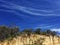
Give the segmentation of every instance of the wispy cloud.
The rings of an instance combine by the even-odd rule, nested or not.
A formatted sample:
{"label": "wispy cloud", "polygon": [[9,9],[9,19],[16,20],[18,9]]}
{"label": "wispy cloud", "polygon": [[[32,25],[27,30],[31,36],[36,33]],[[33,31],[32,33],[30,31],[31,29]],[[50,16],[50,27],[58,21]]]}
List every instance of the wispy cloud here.
{"label": "wispy cloud", "polygon": [[[4,0],[0,0],[1,3],[0,3],[1,4],[0,7],[3,7],[8,9],[3,9],[4,8],[0,9],[0,11],[9,12],[19,16],[26,16],[27,14],[34,15],[34,16],[60,16],[60,8],[58,8],[54,10],[51,10],[52,9],[48,10],[48,9],[35,9],[35,8],[31,8],[31,7],[25,7],[20,5],[9,2],[12,2],[4,1]],[[52,31],[57,31],[57,32],[60,32],[60,28],[57,28],[57,25],[60,25],[60,23],[57,23],[57,24],[51,24],[51,21],[53,22],[55,22],[55,21],[52,21],[52,20],[54,20],[53,18],[52,20],[49,21],[47,20],[48,22],[47,24],[42,24],[37,26],[37,27],[34,28],[43,28],[43,29],[47,29],[48,28],[48,29],[51,29]],[[60,6],[60,2],[59,1],[55,2],[56,6],[58,6],[58,7]],[[21,14],[21,12],[26,13],[26,15],[25,14]],[[48,24],[49,22],[50,24]],[[48,17],[48,18],[50,18]],[[41,19],[41,18],[40,18]],[[56,20],[56,19],[55,19]]]}
{"label": "wispy cloud", "polygon": [[36,27],[34,28],[38,28],[47,29],[54,29],[59,28],[56,26],[60,25],[60,23],[56,24],[52,24],[54,25],[49,24],[45,24],[39,25]]}
{"label": "wispy cloud", "polygon": [[[26,7],[21,6],[16,4],[4,1],[1,0],[1,2],[6,3],[1,5],[1,6],[6,8],[14,10],[18,10],[32,15],[41,16],[60,16],[60,14],[58,14],[55,12],[56,10],[43,10],[37,9]],[[57,10],[57,11],[58,11],[59,10]]]}

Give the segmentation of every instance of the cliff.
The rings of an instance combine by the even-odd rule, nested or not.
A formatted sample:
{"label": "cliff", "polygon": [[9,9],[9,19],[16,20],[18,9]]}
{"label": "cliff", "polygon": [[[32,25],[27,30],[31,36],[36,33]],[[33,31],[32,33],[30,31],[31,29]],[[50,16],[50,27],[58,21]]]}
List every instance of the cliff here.
{"label": "cliff", "polygon": [[41,40],[42,42],[41,38],[42,40],[43,38],[43,43],[41,44],[46,45],[60,45],[60,37],[56,36],[52,37],[53,36],[49,36],[41,35],[31,34],[31,36],[27,37],[29,36],[18,36],[18,37],[13,39],[13,40],[8,41],[8,40],[3,41],[5,42],[0,42],[0,45],[24,45],[31,44],[40,43]]}

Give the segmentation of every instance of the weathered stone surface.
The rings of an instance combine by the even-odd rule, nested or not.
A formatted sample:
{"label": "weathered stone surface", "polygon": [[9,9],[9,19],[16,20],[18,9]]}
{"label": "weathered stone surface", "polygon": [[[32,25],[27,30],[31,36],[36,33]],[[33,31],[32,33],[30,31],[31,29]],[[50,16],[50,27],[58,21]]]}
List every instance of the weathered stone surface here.
{"label": "weathered stone surface", "polygon": [[[8,41],[0,42],[0,45],[20,45],[31,44],[35,44],[33,43],[37,42],[38,38],[40,41],[40,38],[44,38],[43,44],[46,45],[60,45],[60,37],[56,36],[54,36],[54,38],[51,36],[39,35],[31,35],[30,37],[26,36],[27,37],[18,36],[20,37],[15,38],[11,41]],[[39,42],[38,41],[38,43],[39,43]]]}

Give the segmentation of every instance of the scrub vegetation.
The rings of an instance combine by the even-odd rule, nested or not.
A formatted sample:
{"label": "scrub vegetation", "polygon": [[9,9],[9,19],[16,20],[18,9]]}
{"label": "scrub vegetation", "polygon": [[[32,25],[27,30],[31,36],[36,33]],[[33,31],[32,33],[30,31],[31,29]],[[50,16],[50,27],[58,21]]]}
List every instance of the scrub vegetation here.
{"label": "scrub vegetation", "polygon": [[[21,35],[25,36],[26,35],[30,38],[31,33],[32,34],[45,35],[50,37],[51,35],[53,38],[54,40],[54,36],[57,36],[57,33],[54,31],[49,30],[43,31],[39,28],[35,29],[33,29],[29,28],[31,29],[25,29],[21,31],[20,30],[18,27],[14,27],[4,26],[0,26],[0,42],[3,42],[5,40],[12,40],[12,39],[17,37],[18,36],[23,36]],[[31,45],[44,45],[42,44],[44,40],[43,38],[42,38],[40,39],[39,39],[33,44]],[[54,41],[53,39],[53,43],[54,45]],[[30,45],[29,43],[28,45]],[[38,44],[38,42],[39,42],[39,43]]]}

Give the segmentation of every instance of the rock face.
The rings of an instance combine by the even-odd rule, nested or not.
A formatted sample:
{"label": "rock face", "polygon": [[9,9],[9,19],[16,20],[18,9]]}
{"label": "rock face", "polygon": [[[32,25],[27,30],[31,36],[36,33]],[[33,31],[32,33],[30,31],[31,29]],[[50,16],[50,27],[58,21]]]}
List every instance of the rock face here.
{"label": "rock face", "polygon": [[34,34],[28,37],[29,36],[20,36],[16,38],[12,39],[14,40],[8,41],[0,42],[0,45],[24,45],[29,44],[40,43],[40,41],[42,41],[41,39],[45,39],[43,40],[42,44],[45,45],[60,45],[60,37],[56,36],[53,37],[51,36],[40,35],[36,35]]}

